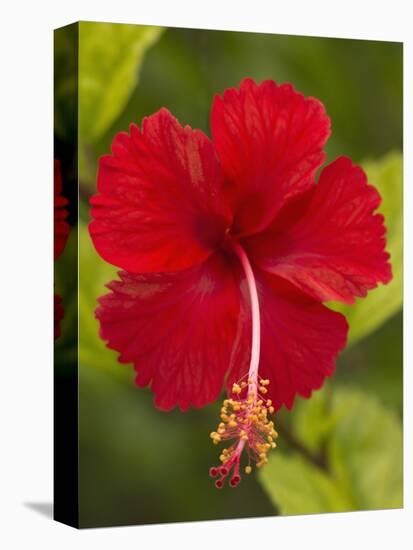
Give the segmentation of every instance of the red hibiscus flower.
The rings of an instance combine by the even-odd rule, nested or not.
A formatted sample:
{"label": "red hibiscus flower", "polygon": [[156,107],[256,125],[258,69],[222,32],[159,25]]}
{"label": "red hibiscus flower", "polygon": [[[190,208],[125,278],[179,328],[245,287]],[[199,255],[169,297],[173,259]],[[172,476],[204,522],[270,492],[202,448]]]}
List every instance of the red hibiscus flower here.
{"label": "red hibiscus flower", "polygon": [[61,296],[57,294],[54,294],[54,339],[60,338],[61,332],[61,328],[60,324],[64,317],[64,310]]}
{"label": "red hibiscus flower", "polygon": [[[63,251],[69,234],[70,227],[66,220],[68,213],[66,207],[68,203],[67,199],[61,195],[62,191],[62,181],[60,169],[60,162],[55,159],[54,162],[54,260],[56,261]],[[64,316],[64,310],[61,297],[55,293],[54,298],[54,338],[57,339],[61,333],[60,323]]]}
{"label": "red hibiscus flower", "polygon": [[267,416],[284,405],[291,408],[297,394],[308,398],[334,370],[336,357],[346,344],[347,323],[344,317],[321,304],[332,299],[348,303],[392,277],[385,246],[385,229],[382,215],[374,213],[381,201],[378,192],[368,183],[364,172],[347,158],[339,158],[322,170],[317,184],[314,175],[325,160],[324,145],[330,134],[330,123],[323,106],[317,99],[304,97],[287,84],[280,85],[268,80],[258,84],[246,78],[237,89],[229,89],[214,99],[211,117],[212,142],[203,132],[182,126],[165,108],[143,120],[141,129],[132,124],[129,132],[116,135],[111,154],[100,158],[97,186],[99,193],[92,198],[90,233],[97,251],[105,260],[121,268],[120,279],[107,284],[111,292],[100,298],[96,314],[100,322],[101,337],[120,354],[119,362],[135,364],[137,386],[150,386],[160,409],[200,407],[217,399],[225,381],[229,394],[221,412],[222,422],[211,436],[215,443],[228,438],[236,442],[221,455],[222,466],[210,470],[219,488],[233,467],[232,486],[239,482],[240,453],[246,448],[249,459],[262,466],[277,434]]}
{"label": "red hibiscus flower", "polygon": [[66,220],[68,215],[67,206],[68,202],[66,198],[61,195],[62,191],[62,180],[59,161],[55,159],[54,162],[54,258],[55,260],[60,256],[64,249],[69,233],[70,227]]}

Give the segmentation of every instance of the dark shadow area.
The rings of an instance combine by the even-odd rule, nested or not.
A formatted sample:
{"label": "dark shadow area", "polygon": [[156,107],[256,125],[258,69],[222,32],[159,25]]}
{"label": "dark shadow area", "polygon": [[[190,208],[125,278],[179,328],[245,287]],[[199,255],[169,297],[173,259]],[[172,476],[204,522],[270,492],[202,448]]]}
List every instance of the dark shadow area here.
{"label": "dark shadow area", "polygon": [[24,506],[50,519],[53,519],[53,503],[51,502],[26,502],[25,501]]}

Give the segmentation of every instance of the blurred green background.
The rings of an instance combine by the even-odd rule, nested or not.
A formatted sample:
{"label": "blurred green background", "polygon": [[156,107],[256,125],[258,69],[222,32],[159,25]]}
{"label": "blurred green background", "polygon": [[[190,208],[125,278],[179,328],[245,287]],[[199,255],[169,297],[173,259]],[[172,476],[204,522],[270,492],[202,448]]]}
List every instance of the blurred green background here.
{"label": "blurred green background", "polygon": [[[402,44],[335,39],[91,23],[79,23],[79,164],[80,168],[79,277],[80,522],[83,527],[194,520],[402,507]],[[99,259],[87,235],[89,196],[94,193],[98,156],[108,152],[114,135],[165,105],[182,122],[209,132],[209,115],[213,96],[248,76],[259,81],[266,78],[290,82],[302,93],[320,98],[332,120],[332,135],[327,147],[329,162],[341,153],[362,164],[383,196],[382,212],[386,215],[394,275],[391,285],[377,289],[350,309],[331,304],[347,314],[351,326],[350,344],[340,358],[335,376],[310,400],[297,399],[295,410],[279,412],[280,442],[267,467],[244,480],[237,489],[216,490],[208,474],[209,467],[217,463],[218,451],[207,436],[216,425],[220,403],[184,414],[179,412],[163,413],[154,408],[150,391],[135,388],[133,367],[118,364],[115,353],[106,349],[98,336],[98,325],[93,315],[97,297],[105,293],[104,284],[116,276],[116,269]],[[56,357],[61,369],[69,368],[76,343],[65,327],[75,313],[74,288],[65,279],[67,263],[77,246],[77,231],[72,231],[67,248],[56,265],[56,290],[64,296],[65,311],[61,337],[56,344]],[[56,131],[64,144],[71,114],[62,109]],[[57,106],[63,105],[67,88],[57,92]],[[65,191],[70,195],[69,184],[63,173]]]}

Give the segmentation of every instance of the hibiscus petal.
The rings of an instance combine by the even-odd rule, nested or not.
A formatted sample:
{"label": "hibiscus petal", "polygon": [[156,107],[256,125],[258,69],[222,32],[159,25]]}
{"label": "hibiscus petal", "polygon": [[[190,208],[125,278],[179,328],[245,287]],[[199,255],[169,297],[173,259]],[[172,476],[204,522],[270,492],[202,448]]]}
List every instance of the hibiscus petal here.
{"label": "hibiscus petal", "polygon": [[61,332],[61,322],[64,317],[64,310],[61,296],[54,293],[54,339],[60,338]]}
{"label": "hibiscus petal", "polygon": [[222,176],[218,160],[211,141],[201,131],[182,126],[166,109],[144,119],[142,130],[131,124],[130,133],[119,133],[112,146],[113,155],[102,156],[100,160],[97,186],[100,194],[91,199],[93,220],[89,227],[94,244],[100,255],[110,263],[132,272],[160,272],[184,269],[200,263],[208,257],[222,238],[231,220],[231,215],[224,205],[221,194]]}
{"label": "hibiscus petal", "polygon": [[217,398],[222,387],[225,373],[228,369],[231,351],[236,331],[240,299],[239,291],[227,260],[214,254],[205,264],[178,273],[142,275],[120,272],[121,280],[113,281],[108,285],[112,292],[102,297],[96,315],[101,325],[101,337],[108,342],[108,347],[120,352],[119,361],[123,363],[133,363],[137,373],[136,384],[143,387],[150,384],[155,396],[155,404],[166,411],[177,405],[183,410],[187,410],[191,404],[197,407],[201,407]]}
{"label": "hibiscus petal", "polygon": [[[276,411],[283,405],[291,410],[296,394],[306,398],[311,396],[312,391],[321,387],[326,377],[334,373],[336,357],[346,344],[348,325],[344,316],[331,310],[300,292],[288,282],[275,276],[259,273],[257,281],[261,314],[261,351],[259,367],[259,374],[262,378],[271,380],[266,397],[272,400]],[[244,296],[237,337],[231,361],[231,369],[227,384],[228,389],[248,372],[250,354],[251,330],[250,310],[246,288],[242,288]]]}
{"label": "hibiscus petal", "polygon": [[235,212],[235,231],[241,236],[256,233],[268,225],[288,199],[303,192],[313,183],[316,170],[326,159],[322,148],[330,134],[330,123],[322,104],[314,98],[305,98],[289,84],[278,85],[269,79],[258,85],[251,79],[245,79],[238,89],[233,88],[225,91],[223,97],[216,96],[212,107],[211,122],[213,140],[228,182],[226,191],[229,201]]}
{"label": "hibiscus petal", "polygon": [[68,213],[67,208],[68,202],[65,197],[61,196],[62,188],[62,181],[60,169],[60,164],[58,160],[54,160],[54,258],[55,260],[60,256],[63,251],[70,231],[70,227],[66,220]]}
{"label": "hibiscus petal", "polygon": [[387,283],[392,278],[388,255],[385,251],[385,229],[383,215],[374,213],[381,200],[376,188],[368,184],[366,176],[361,168],[352,164],[350,159],[341,156],[322,171],[319,182],[306,196],[287,206],[285,210],[270,228],[262,234],[250,239],[246,246],[255,263],[264,269],[286,279],[319,301],[340,301],[353,304],[355,296],[363,297],[380,282]]}

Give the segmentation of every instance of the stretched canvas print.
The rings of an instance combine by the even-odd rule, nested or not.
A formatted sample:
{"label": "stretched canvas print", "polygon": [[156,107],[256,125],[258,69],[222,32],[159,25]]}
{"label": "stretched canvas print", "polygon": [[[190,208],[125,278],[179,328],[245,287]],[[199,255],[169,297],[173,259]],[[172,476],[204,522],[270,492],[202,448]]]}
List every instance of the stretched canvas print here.
{"label": "stretched canvas print", "polygon": [[76,527],[90,527],[402,508],[402,43],[81,22],[55,30],[54,220],[55,454],[55,519]]}

